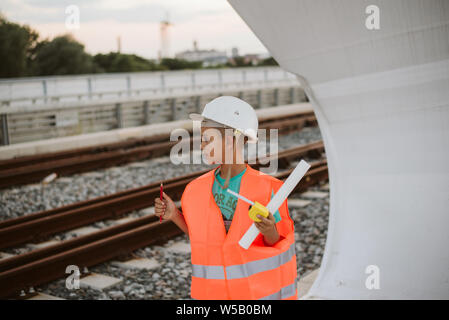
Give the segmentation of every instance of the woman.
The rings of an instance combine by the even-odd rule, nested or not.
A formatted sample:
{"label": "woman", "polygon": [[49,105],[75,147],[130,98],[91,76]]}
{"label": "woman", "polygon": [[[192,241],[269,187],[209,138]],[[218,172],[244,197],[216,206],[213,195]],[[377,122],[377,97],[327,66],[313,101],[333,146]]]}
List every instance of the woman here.
{"label": "woman", "polygon": [[[191,297],[195,299],[282,299],[297,300],[297,271],[294,236],[294,225],[288,211],[286,199],[275,214],[270,213],[266,218],[258,214],[258,222],[251,220],[248,214],[250,205],[228,192],[228,188],[252,201],[267,205],[273,195],[282,186],[282,181],[252,168],[243,159],[243,143],[256,143],[258,124],[256,113],[249,104],[238,98],[230,96],[221,96],[207,103],[201,115],[194,114],[190,117],[195,120],[201,120],[202,152],[208,163],[219,163],[218,167],[193,180],[186,186],[181,199],[182,212],[178,210],[169,196],[163,193],[163,201],[155,198],[155,214],[166,220],[171,220],[189,236],[191,248],[192,274]],[[247,250],[241,247],[238,242],[253,222],[261,232]]]}

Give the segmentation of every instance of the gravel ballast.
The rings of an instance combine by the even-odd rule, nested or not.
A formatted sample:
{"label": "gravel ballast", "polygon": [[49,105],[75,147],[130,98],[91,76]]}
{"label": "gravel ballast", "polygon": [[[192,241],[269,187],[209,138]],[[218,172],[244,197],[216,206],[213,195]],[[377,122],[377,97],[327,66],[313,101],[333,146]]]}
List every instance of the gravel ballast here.
{"label": "gravel ballast", "polygon": [[[145,185],[154,182],[214,167],[205,165],[173,165],[168,156],[140,162],[66,177],[60,177],[43,189],[40,184],[33,184],[0,190],[0,221],[38,211],[57,207]],[[102,291],[86,288],[70,290],[65,287],[65,279],[61,279],[39,287],[35,290],[66,299],[190,299],[191,266],[189,253],[177,253],[167,250],[167,246],[179,242],[189,243],[186,234],[175,238],[162,245],[145,247],[133,252],[136,256],[156,259],[161,267],[150,270],[125,269],[115,266],[108,262],[91,267],[89,271],[107,275],[122,279],[121,283]],[[298,263],[298,272],[300,276],[319,268],[324,249],[327,230],[329,206],[329,197],[308,199],[312,202],[303,208],[290,208],[290,214],[295,223],[296,252]],[[302,131],[279,137],[279,151],[322,139],[318,127],[306,127]],[[25,247],[2,251],[16,254],[31,250]],[[114,222],[107,220],[91,225],[99,228],[109,226]],[[137,217],[144,215],[143,210],[131,212],[128,216]],[[56,236],[60,241],[69,238],[65,233]],[[304,199],[300,195],[294,194],[288,199]],[[319,186],[308,189],[324,192]]]}

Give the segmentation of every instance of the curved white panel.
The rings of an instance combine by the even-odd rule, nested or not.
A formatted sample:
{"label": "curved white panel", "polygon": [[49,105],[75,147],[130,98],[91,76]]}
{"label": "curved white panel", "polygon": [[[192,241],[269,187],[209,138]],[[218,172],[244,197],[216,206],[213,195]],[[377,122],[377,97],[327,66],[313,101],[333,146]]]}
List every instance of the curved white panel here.
{"label": "curved white panel", "polygon": [[[449,298],[449,155],[449,0],[374,0],[370,1],[350,0],[341,1],[327,0],[228,0],[284,69],[297,75],[311,100],[322,133],[329,165],[331,199],[328,237],[320,273],[309,293],[309,297],[348,299],[384,298],[388,299]],[[377,5],[380,10],[380,30],[368,30],[365,26],[367,5]],[[365,282],[370,275],[364,272],[371,265],[377,266],[379,271],[379,289],[368,289]]]}

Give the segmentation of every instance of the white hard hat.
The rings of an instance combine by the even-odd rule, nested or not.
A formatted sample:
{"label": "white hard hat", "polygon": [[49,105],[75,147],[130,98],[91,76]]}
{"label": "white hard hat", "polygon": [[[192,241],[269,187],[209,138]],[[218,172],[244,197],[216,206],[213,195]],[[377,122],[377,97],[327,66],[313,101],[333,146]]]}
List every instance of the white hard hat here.
{"label": "white hard hat", "polygon": [[189,117],[193,120],[198,120],[209,119],[232,128],[236,129],[248,137],[248,142],[251,143],[257,142],[258,119],[255,111],[251,106],[251,105],[239,98],[232,96],[221,96],[214,99],[205,105],[202,114],[194,113],[189,114]]}

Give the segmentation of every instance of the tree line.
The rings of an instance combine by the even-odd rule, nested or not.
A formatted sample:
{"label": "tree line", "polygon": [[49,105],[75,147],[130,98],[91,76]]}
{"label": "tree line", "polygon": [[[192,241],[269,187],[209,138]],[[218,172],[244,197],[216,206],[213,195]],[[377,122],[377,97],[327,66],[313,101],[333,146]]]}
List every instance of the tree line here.
{"label": "tree line", "polygon": [[[117,52],[112,52],[105,54],[100,53],[92,56],[84,50],[84,45],[80,43],[69,34],[58,36],[51,40],[47,39],[40,40],[37,32],[26,25],[22,25],[8,21],[4,16],[0,15],[0,78],[58,75],[67,75],[97,73],[124,72],[175,70],[204,68],[201,61],[189,61],[180,59],[164,58],[159,61],[147,59],[134,54],[125,54]],[[253,64],[245,62],[242,57],[238,57],[232,62],[207,68],[241,67],[253,66]],[[262,66],[278,64],[273,58],[268,58],[257,64]]]}

